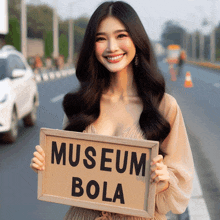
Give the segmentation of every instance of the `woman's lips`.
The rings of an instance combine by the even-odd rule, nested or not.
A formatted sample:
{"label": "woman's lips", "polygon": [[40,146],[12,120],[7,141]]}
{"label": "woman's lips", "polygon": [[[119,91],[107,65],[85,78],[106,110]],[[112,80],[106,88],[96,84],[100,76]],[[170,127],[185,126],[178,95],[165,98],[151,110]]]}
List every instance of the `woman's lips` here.
{"label": "woman's lips", "polygon": [[110,56],[108,56],[106,57],[107,61],[111,63],[115,63],[120,62],[123,58],[124,54],[120,54],[122,55]]}

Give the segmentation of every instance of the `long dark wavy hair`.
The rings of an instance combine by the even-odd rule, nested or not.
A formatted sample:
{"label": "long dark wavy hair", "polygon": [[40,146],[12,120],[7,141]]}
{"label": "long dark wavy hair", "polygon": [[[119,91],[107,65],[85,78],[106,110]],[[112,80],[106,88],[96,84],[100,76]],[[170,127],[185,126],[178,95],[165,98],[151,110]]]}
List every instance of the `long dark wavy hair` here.
{"label": "long dark wavy hair", "polygon": [[[101,95],[109,88],[112,74],[98,61],[95,55],[95,45],[97,29],[101,21],[107,17],[112,16],[118,19],[123,23],[131,38],[136,48],[136,53],[139,62],[138,65],[133,64],[134,79],[137,87],[137,92],[143,103],[143,109],[139,121],[140,127],[144,134],[146,139],[159,141],[161,143],[166,138],[170,131],[170,125],[160,113],[158,109],[165,92],[165,81],[158,68],[152,47],[150,41],[138,16],[134,9],[127,3],[120,1],[110,1],[101,4],[95,11],[91,17],[87,26],[83,42],[76,67],[76,75],[80,83],[80,88],[75,92],[71,92],[65,95],[63,102],[63,109],[68,118],[68,125],[64,128],[67,130],[82,132],[87,126],[96,121],[100,113],[100,103]],[[163,155],[165,154],[161,151],[159,152]]]}

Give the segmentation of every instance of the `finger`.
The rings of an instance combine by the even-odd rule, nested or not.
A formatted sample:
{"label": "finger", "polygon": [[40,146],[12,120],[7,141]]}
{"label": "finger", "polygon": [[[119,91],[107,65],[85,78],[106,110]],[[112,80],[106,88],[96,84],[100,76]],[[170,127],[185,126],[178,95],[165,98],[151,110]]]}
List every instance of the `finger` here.
{"label": "finger", "polygon": [[30,166],[37,174],[39,170],[40,171],[46,170],[45,169],[44,165],[43,167],[40,167],[38,164],[32,163],[31,162]]}
{"label": "finger", "polygon": [[45,155],[44,151],[40,145],[38,145],[35,147],[38,153],[39,152],[45,159]]}
{"label": "finger", "polygon": [[167,172],[163,170],[156,170],[155,172],[151,174],[151,182],[154,182],[152,181],[156,182],[161,181],[168,180],[170,179],[169,172]]}
{"label": "finger", "polygon": [[162,170],[164,166],[164,164],[162,163],[157,163],[151,166],[151,171],[154,172],[156,170]]}
{"label": "finger", "polygon": [[45,162],[45,158],[38,152],[36,150],[33,154],[34,156],[35,157],[43,163]]}
{"label": "finger", "polygon": [[165,173],[161,170],[157,170],[155,171],[151,174],[151,178],[154,182],[154,179],[158,176],[162,175]]}
{"label": "finger", "polygon": [[152,159],[151,165],[154,165],[156,163],[161,163],[159,162],[163,161],[163,156],[161,155],[157,155],[156,157]]}
{"label": "finger", "polygon": [[31,163],[30,167],[31,165],[31,169],[32,168],[39,170],[42,170],[40,171],[45,170],[45,166],[39,166],[39,165],[35,163]]}
{"label": "finger", "polygon": [[36,164],[41,167],[45,164],[39,160],[35,157],[33,158],[32,159],[32,163],[35,164]]}
{"label": "finger", "polygon": [[160,175],[158,176],[154,179],[155,184],[156,183],[159,183],[161,181],[169,181],[170,177],[169,179],[169,176],[165,175]]}

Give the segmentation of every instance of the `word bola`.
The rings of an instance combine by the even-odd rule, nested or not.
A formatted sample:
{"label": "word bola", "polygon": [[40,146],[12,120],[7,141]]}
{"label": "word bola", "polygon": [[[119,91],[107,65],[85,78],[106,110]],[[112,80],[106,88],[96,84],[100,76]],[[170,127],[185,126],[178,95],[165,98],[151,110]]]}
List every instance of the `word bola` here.
{"label": "word bola", "polygon": [[[109,202],[116,202],[116,199],[119,199],[121,204],[125,204],[124,200],[124,196],[123,192],[122,185],[121,183],[118,183],[114,194],[113,199],[108,197],[107,196],[107,182],[104,181],[103,183],[102,194],[102,201]],[[100,187],[98,183],[94,180],[90,180],[92,181],[89,181],[86,187],[86,192],[87,196],[91,199],[95,199],[99,196],[100,192]],[[84,190],[82,186],[83,182],[82,182],[81,178],[77,177],[73,177],[72,180],[72,196],[76,197],[80,197],[84,194]],[[90,191],[92,191],[92,187],[95,189],[93,193]]]}

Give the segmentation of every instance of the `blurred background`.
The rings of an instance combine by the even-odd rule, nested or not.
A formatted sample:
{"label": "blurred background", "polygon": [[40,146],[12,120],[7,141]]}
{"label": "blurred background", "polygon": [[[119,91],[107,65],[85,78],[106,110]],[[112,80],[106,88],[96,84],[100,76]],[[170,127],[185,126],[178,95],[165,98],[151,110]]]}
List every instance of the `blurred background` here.
{"label": "blurred background", "polygon": [[[103,1],[99,0],[88,1],[88,0],[75,1],[71,0],[60,1],[56,0],[1,0],[8,3],[8,15],[9,29],[6,31],[1,31],[6,44],[10,44],[15,46],[18,51],[25,51],[25,55],[28,59],[39,54],[42,58],[58,56],[58,52],[63,55],[66,61],[69,55],[68,48],[69,41],[68,36],[74,32],[74,38],[72,38],[74,46],[73,57],[77,56],[88,20],[94,10]],[[216,0],[185,0],[179,1],[169,0],[165,1],[159,0],[153,1],[148,3],[144,0],[140,0],[136,2],[133,0],[126,1],[133,6],[137,12],[152,42],[161,44],[164,49],[171,44],[178,44],[187,51],[187,56],[194,60],[198,59],[215,62],[220,60],[220,28],[219,21],[220,17],[219,13],[220,2]],[[57,47],[54,55],[53,44]],[[56,42],[53,42],[53,36],[60,39],[54,38]],[[4,18],[4,12],[0,15]],[[25,31],[26,35],[22,35]],[[70,30],[70,23],[72,27]],[[24,43],[22,45],[22,38]]]}
{"label": "blurred background", "polygon": [[[39,143],[39,132],[41,127],[61,129],[63,119],[62,100],[65,94],[79,85],[75,75],[75,65],[89,18],[96,8],[104,1],[99,0],[0,0],[0,138],[0,220],[26,219],[41,220],[55,220],[62,219],[68,209],[67,206],[37,200],[37,176],[29,167],[35,146]],[[220,12],[220,0],[156,0],[152,1],[142,0],[126,0],[137,12],[152,43],[158,61],[158,65],[166,81],[167,92],[174,96],[179,104],[183,114],[193,154],[196,169],[193,192],[189,205],[185,213],[181,215],[168,214],[167,218],[171,220],[220,220],[220,210],[220,134]]]}

